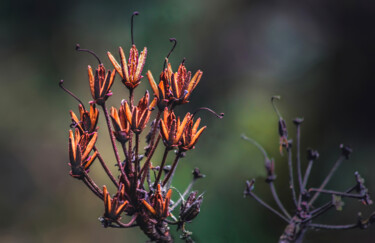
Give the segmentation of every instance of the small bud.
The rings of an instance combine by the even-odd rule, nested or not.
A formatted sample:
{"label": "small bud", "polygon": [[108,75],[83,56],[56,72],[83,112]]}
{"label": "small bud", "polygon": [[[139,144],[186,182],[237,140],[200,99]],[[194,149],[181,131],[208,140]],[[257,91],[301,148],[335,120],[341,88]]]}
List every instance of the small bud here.
{"label": "small bud", "polygon": [[255,179],[250,180],[252,181],[246,181],[246,187],[244,193],[244,197],[249,196],[247,195],[251,195],[251,192],[254,188]]}
{"label": "small bud", "polygon": [[319,154],[317,150],[309,149],[307,151],[307,158],[310,162],[310,160],[315,160],[319,158]]}
{"label": "small bud", "polygon": [[298,117],[294,119],[293,122],[294,124],[298,126],[298,125],[302,124],[302,123],[304,120],[304,118],[298,118]]}
{"label": "small bud", "polygon": [[194,171],[193,169],[192,173],[194,177],[194,179],[204,178],[206,175],[202,174],[199,169],[200,168],[194,168]]}
{"label": "small bud", "polygon": [[349,157],[349,156],[352,152],[352,148],[346,145],[342,144],[340,144],[340,149],[342,150],[342,154],[347,160]]}

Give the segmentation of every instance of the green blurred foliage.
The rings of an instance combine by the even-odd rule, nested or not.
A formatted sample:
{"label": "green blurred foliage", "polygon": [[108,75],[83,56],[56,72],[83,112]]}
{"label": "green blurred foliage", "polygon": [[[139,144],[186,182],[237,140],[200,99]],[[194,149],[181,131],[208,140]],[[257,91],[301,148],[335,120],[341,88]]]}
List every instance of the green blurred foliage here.
{"label": "green blurred foliage", "polygon": [[[106,57],[106,50],[116,54],[118,46],[130,49],[130,16],[135,9],[141,13],[135,20],[135,41],[138,48],[148,46],[148,57],[144,71],[150,69],[157,78],[171,45],[167,38],[175,37],[179,44],[170,59],[174,69],[185,56],[188,70],[204,70],[203,79],[192,96],[191,102],[181,108],[181,113],[205,106],[226,114],[222,121],[202,111],[202,124],[209,125],[195,148],[181,161],[173,184],[182,192],[189,182],[191,169],[198,166],[207,177],[196,184],[196,189],[205,193],[201,213],[188,228],[193,231],[196,242],[276,242],[286,225],[251,199],[244,199],[242,194],[246,179],[257,178],[256,192],[267,201],[272,202],[268,189],[263,181],[265,174],[261,153],[250,144],[240,139],[240,134],[244,133],[260,142],[276,160],[277,188],[288,208],[292,208],[287,182],[286,160],[278,152],[277,117],[271,106],[270,97],[277,94],[283,97],[278,106],[287,122],[292,137],[295,131],[291,119],[302,115],[305,119],[302,129],[302,148],[312,147],[319,150],[321,156],[313,170],[311,185],[318,185],[333,163],[339,152],[338,145],[343,142],[352,145],[354,153],[349,162],[344,164],[328,187],[343,189],[351,185],[354,171],[358,170],[366,180],[370,192],[375,190],[374,170],[375,120],[373,112],[375,32],[372,25],[375,19],[375,4],[350,1],[272,1],[226,0],[188,1],[177,0],[133,1],[68,1],[25,0],[21,1],[0,1],[0,55],[1,90],[0,151],[2,157],[0,165],[0,181],[2,185],[0,231],[0,242],[143,242],[147,240],[138,229],[120,230],[103,228],[97,219],[103,212],[103,205],[80,183],[68,175],[67,140],[70,121],[68,110],[77,111],[77,103],[58,88],[58,81],[64,78],[66,86],[87,102],[90,98],[87,77],[87,65],[97,65],[91,56],[73,51],[76,43],[93,50],[103,59],[107,69],[111,65]],[[373,242],[375,230],[371,229],[366,231],[326,232],[309,232],[305,242],[352,242],[360,238],[362,242]],[[357,202],[346,202],[343,212],[333,212],[322,218],[322,222],[354,222],[359,209],[366,215],[370,210],[363,207]],[[114,160],[104,122],[101,120],[98,146],[107,160]],[[119,106],[121,100],[128,95],[119,81],[113,87],[115,95],[109,99],[110,105]],[[95,164],[91,172],[98,184],[109,184],[99,165]],[[135,95],[139,98],[150,85],[144,78]]]}

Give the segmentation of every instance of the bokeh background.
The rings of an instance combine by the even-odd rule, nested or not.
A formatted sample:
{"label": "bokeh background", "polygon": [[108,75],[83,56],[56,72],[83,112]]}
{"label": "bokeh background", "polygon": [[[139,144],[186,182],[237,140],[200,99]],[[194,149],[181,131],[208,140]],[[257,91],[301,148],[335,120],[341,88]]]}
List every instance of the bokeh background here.
{"label": "bokeh background", "polygon": [[[354,151],[349,161],[345,162],[328,187],[343,190],[354,184],[353,172],[358,170],[366,180],[370,192],[375,192],[375,128],[374,103],[375,4],[370,1],[342,1],[308,0],[304,1],[226,0],[107,1],[54,1],[38,0],[0,1],[0,71],[1,75],[0,170],[1,195],[0,200],[0,242],[143,242],[147,240],[138,229],[120,230],[103,228],[97,219],[103,214],[103,205],[83,185],[69,176],[67,139],[70,121],[69,110],[77,111],[77,103],[58,88],[58,81],[63,78],[67,87],[87,102],[90,98],[86,69],[88,64],[97,65],[92,56],[74,51],[75,44],[94,50],[104,61],[107,68],[111,66],[105,54],[108,50],[116,54],[118,46],[130,49],[130,16],[135,9],[141,13],[135,20],[135,41],[138,48],[148,47],[148,58],[144,70],[151,70],[156,77],[171,46],[167,38],[175,37],[179,44],[170,58],[174,69],[185,56],[188,70],[204,70],[203,79],[193,94],[190,103],[182,107],[181,113],[205,106],[226,114],[222,121],[207,113],[200,113],[204,123],[208,126],[195,149],[180,163],[174,185],[182,191],[189,182],[193,168],[198,166],[207,177],[197,183],[195,189],[206,194],[201,213],[187,229],[193,231],[196,242],[276,242],[286,224],[251,199],[242,197],[246,179],[257,178],[256,193],[273,205],[267,185],[263,182],[265,175],[262,156],[252,145],[240,139],[240,134],[244,133],[260,142],[276,160],[277,188],[288,209],[293,208],[288,187],[286,159],[278,153],[277,118],[269,99],[273,95],[283,96],[278,106],[287,122],[291,138],[296,134],[291,120],[298,116],[306,118],[302,128],[302,155],[308,146],[319,150],[321,156],[313,170],[310,185],[318,186],[339,154],[339,143],[350,144]],[[374,242],[375,226],[365,231],[309,231],[304,242]],[[355,223],[358,210],[367,216],[375,207],[363,207],[360,202],[347,200],[343,212],[331,212],[315,221],[327,223]],[[101,120],[98,146],[107,160],[114,160],[104,124]],[[128,96],[118,79],[113,89],[115,94],[108,102],[119,107],[120,100]],[[109,184],[97,163],[91,172],[99,185]],[[145,78],[137,91],[138,98],[150,87]]]}

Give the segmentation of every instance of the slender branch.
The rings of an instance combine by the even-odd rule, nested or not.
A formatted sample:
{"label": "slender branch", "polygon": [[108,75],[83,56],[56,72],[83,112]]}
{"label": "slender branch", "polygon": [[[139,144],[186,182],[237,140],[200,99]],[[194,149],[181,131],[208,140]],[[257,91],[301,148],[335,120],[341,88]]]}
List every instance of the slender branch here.
{"label": "slender branch", "polygon": [[98,197],[102,200],[103,200],[103,196],[99,194],[91,184],[84,178],[83,180],[82,178],[82,180],[87,187]]}
{"label": "slender branch", "polygon": [[163,155],[163,158],[161,163],[157,177],[154,183],[154,187],[156,188],[161,177],[166,160],[168,153],[170,150],[167,148],[166,147]]}
{"label": "slender branch", "polygon": [[161,138],[161,135],[159,134],[157,139],[153,147],[152,147],[150,152],[141,170],[140,174],[142,174],[142,176],[140,184],[143,185],[144,181],[146,177],[149,173],[150,162],[152,157],[153,156],[156,149]]}
{"label": "slender branch", "polygon": [[139,135],[138,132],[135,136],[135,162],[134,183],[136,189],[137,187],[138,178],[139,164],[138,156],[139,144]]}
{"label": "slender branch", "polygon": [[303,187],[302,176],[301,166],[300,151],[300,142],[301,128],[300,124],[297,124],[297,145],[296,143],[297,149],[296,155],[297,165],[297,172],[300,189],[299,194],[301,195],[304,189]]}
{"label": "slender branch", "polygon": [[84,170],[83,174],[84,172],[84,178],[83,180],[86,185],[100,198],[103,199],[103,193],[102,191],[90,177]]}
{"label": "slender branch", "polygon": [[176,168],[179,160],[181,157],[182,153],[181,151],[177,151],[179,152],[177,153],[171,169],[167,175],[164,179],[162,184],[163,188],[172,176],[173,177]]}
{"label": "slender branch", "polygon": [[318,224],[314,224],[312,223],[308,225],[308,227],[318,229],[336,230],[342,230],[353,229],[359,227],[359,225],[358,223],[354,224],[340,225],[332,225]]}
{"label": "slender branch", "polygon": [[[342,155],[341,155],[338,160],[337,160],[327,176],[319,188],[320,189],[324,189],[326,185],[327,185],[331,178],[343,161],[345,157]],[[320,194],[318,191],[312,198],[309,202],[310,207],[313,204]]]}
{"label": "slender branch", "polygon": [[170,211],[173,211],[181,202],[191,190],[193,186],[197,180],[197,178],[193,178],[193,180],[189,183],[188,187],[187,187],[182,195],[178,200],[178,201],[173,204],[170,208]]}
{"label": "slender branch", "polygon": [[302,185],[303,189],[305,189],[309,178],[309,174],[310,175],[314,160],[310,160],[308,163],[308,166],[307,166],[305,174],[303,179],[303,183]]}
{"label": "slender branch", "polygon": [[360,199],[364,197],[365,196],[361,194],[351,193],[341,192],[332,190],[328,190],[313,188],[312,188],[308,190],[311,191],[313,191],[321,193],[337,195],[338,196],[353,198],[357,198]]}
{"label": "slender branch", "polygon": [[273,181],[269,182],[270,189],[274,199],[276,203],[280,209],[288,219],[291,219],[291,217],[287,210],[285,208],[280,200],[276,191],[276,189],[273,182],[271,182]]}
{"label": "slender branch", "polygon": [[276,210],[270,206],[262,200],[252,192],[249,192],[250,197],[251,196],[259,203],[263,206],[265,207],[272,212],[277,215],[281,218],[288,223],[289,223],[289,219],[284,216]]}
{"label": "slender branch", "polygon": [[105,162],[101,156],[97,148],[96,147],[95,145],[94,147],[94,151],[97,151],[97,156],[102,166],[105,171],[117,188],[119,188],[119,185],[117,181],[114,177],[113,175],[107,166]]}
{"label": "slender branch", "polygon": [[296,207],[298,206],[296,195],[296,193],[294,183],[293,172],[292,155],[292,151],[290,147],[287,148],[288,152],[288,158],[289,176],[289,180],[290,188],[292,191],[292,193],[293,201]]}
{"label": "slender branch", "polygon": [[115,141],[114,135],[111,127],[109,115],[106,107],[104,102],[104,105],[103,103],[102,108],[104,112],[106,120],[109,133],[111,140],[112,145],[116,159],[117,163],[119,167],[120,172],[125,176],[125,174],[122,167],[121,161],[119,156],[117,147]]}

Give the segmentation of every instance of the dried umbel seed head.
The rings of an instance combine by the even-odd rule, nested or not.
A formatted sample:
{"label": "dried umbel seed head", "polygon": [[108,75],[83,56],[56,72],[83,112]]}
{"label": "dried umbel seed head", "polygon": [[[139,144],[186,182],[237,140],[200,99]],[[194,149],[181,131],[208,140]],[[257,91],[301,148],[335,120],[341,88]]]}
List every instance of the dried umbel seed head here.
{"label": "dried umbel seed head", "polygon": [[120,107],[118,112],[116,108],[112,107],[110,113],[111,111],[111,118],[114,129],[113,133],[118,141],[121,143],[125,143],[129,140],[130,136],[130,125],[126,117],[125,104],[123,103]]}
{"label": "dried umbel seed head", "polygon": [[160,184],[158,184],[157,189],[154,194],[150,197],[150,202],[145,201],[147,200],[142,200],[143,205],[144,205],[147,210],[151,215],[153,217],[160,220],[164,219],[169,216],[169,205],[172,192],[170,188],[163,199],[163,197]]}
{"label": "dried umbel seed head", "polygon": [[115,77],[116,72],[115,70],[106,72],[105,68],[104,68],[103,64],[99,64],[99,65],[95,72],[95,76],[94,77],[93,72],[91,66],[88,66],[89,85],[90,85],[91,94],[94,100],[92,101],[99,105],[103,105],[108,98],[108,97],[112,95],[110,89],[113,84]]}
{"label": "dried umbel seed head", "polygon": [[197,191],[192,191],[186,201],[183,203],[182,204],[180,210],[180,215],[179,217],[181,222],[189,222],[191,221],[199,214],[200,210],[200,206],[203,200],[203,196],[202,194],[197,197]]}
{"label": "dried umbel seed head", "polygon": [[101,221],[103,222],[104,227],[108,227],[112,222],[116,222],[117,220],[121,219],[121,214],[125,208],[128,203],[128,201],[122,201],[120,195],[117,194],[113,199],[111,197],[106,187],[107,186],[103,186],[103,192],[104,200],[105,212]]}
{"label": "dried umbel seed head", "polygon": [[90,110],[86,111],[83,106],[80,103],[79,106],[80,119],[78,119],[78,118],[73,111],[70,111],[70,113],[72,121],[72,127],[77,127],[82,133],[84,132],[91,133],[95,131],[97,131],[97,127],[99,112],[94,103],[90,103]]}
{"label": "dried umbel seed head", "polygon": [[84,178],[84,172],[88,170],[90,166],[97,156],[96,150],[93,155],[89,156],[96,142],[97,138],[97,134],[95,131],[91,136],[87,133],[80,134],[79,130],[75,129],[74,135],[72,130],[69,131],[69,150],[70,164],[71,170],[70,175],[75,178],[80,179]]}

